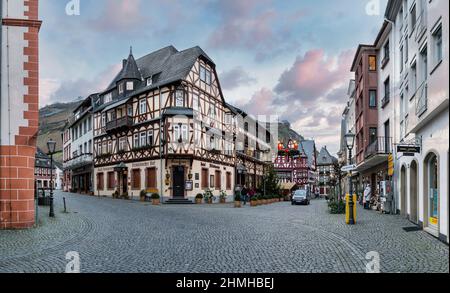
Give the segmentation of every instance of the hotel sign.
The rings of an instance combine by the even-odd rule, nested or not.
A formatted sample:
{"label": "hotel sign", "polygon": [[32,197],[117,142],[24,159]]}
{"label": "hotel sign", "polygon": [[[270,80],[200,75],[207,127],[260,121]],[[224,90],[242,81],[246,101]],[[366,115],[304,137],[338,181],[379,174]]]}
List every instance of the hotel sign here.
{"label": "hotel sign", "polygon": [[404,145],[398,145],[397,148],[397,152],[400,153],[419,153],[421,152],[421,148],[420,146]]}

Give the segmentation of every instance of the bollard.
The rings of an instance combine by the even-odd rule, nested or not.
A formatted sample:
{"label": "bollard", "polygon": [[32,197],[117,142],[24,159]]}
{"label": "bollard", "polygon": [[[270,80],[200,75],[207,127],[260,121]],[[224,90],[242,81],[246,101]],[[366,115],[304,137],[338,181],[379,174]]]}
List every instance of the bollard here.
{"label": "bollard", "polygon": [[[345,218],[346,224],[349,224],[350,222],[350,211],[349,204],[350,196],[348,193],[345,198],[346,202],[345,213]],[[356,221],[357,201],[357,197],[355,193],[353,196],[353,204],[354,202],[353,209],[353,214],[354,222],[356,225]]]}
{"label": "bollard", "polygon": [[63,197],[64,211],[64,213],[67,213],[66,204],[66,199],[67,198]]}

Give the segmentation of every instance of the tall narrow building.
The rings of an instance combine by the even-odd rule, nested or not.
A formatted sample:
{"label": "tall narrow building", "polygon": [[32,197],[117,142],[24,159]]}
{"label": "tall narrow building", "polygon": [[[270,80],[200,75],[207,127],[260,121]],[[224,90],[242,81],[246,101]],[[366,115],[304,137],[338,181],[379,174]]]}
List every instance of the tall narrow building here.
{"label": "tall narrow building", "polygon": [[38,0],[0,0],[1,28],[0,40],[1,46],[0,55],[0,90],[1,94],[0,107],[0,229],[9,229],[28,228],[33,226],[35,221],[34,180],[34,174],[37,132],[38,132],[38,107],[39,79],[38,36],[41,23],[38,19]]}

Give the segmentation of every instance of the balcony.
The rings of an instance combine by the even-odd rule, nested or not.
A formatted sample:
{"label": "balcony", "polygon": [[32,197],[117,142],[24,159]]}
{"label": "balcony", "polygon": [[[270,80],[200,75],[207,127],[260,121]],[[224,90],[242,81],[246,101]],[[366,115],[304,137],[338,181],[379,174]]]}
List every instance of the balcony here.
{"label": "balcony", "polygon": [[71,170],[83,167],[87,165],[89,165],[93,164],[93,155],[91,154],[82,154],[64,163],[63,168],[66,170]]}
{"label": "balcony", "polygon": [[387,56],[384,57],[381,63],[381,68],[384,69],[386,67],[390,60],[389,53],[390,52],[387,52]]}
{"label": "balcony", "polygon": [[123,129],[129,128],[129,127],[133,126],[133,118],[129,116],[126,116],[121,118],[107,122],[106,127],[106,131],[108,132],[117,131]]}
{"label": "balcony", "polygon": [[363,172],[367,170],[377,166],[383,163],[387,163],[388,157],[392,152],[392,143],[393,141],[391,137],[378,137],[373,143],[368,146],[366,150],[361,154],[364,154],[364,160],[358,161],[357,168],[357,172]]}
{"label": "balcony", "polygon": [[369,145],[370,146],[366,149],[365,156],[367,158],[372,156],[381,155],[387,155],[391,153],[392,153],[392,138],[388,137],[378,137],[373,143]]}
{"label": "balcony", "polygon": [[427,111],[428,103],[428,87],[427,82],[424,82],[419,88],[416,93],[415,100],[415,112],[416,116],[420,117],[421,116]]}
{"label": "balcony", "polygon": [[418,19],[417,20],[415,28],[415,40],[418,42],[420,42],[423,36],[426,32],[427,31],[426,20],[427,22],[425,11],[422,11]]}
{"label": "balcony", "polygon": [[381,103],[383,110],[387,105],[388,103],[389,105],[390,99],[390,94],[386,94],[384,98],[382,99]]}

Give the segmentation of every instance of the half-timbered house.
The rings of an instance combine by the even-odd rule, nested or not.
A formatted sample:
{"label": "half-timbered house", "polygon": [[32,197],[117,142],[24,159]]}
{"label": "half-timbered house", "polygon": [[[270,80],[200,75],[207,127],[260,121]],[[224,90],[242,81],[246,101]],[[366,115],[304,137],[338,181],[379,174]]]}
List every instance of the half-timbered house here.
{"label": "half-timbered house", "polygon": [[303,148],[302,144],[292,140],[289,140],[286,146],[281,142],[279,143],[278,148],[278,154],[274,161],[274,167],[280,182],[285,183],[295,183],[298,187],[307,188],[309,183],[308,156]]}
{"label": "half-timbered house", "polygon": [[163,201],[191,201],[197,194],[209,189],[217,196],[222,191],[232,196],[235,183],[235,158],[233,126],[233,113],[225,102],[216,70],[216,65],[201,48],[195,47],[182,51],[170,46],[149,54],[136,60],[131,51],[127,59],[123,61],[123,67],[105,91],[100,94],[94,109],[94,136],[95,188],[96,194],[110,196],[116,192],[137,198],[142,190],[152,193],[157,192],[163,197]]}

